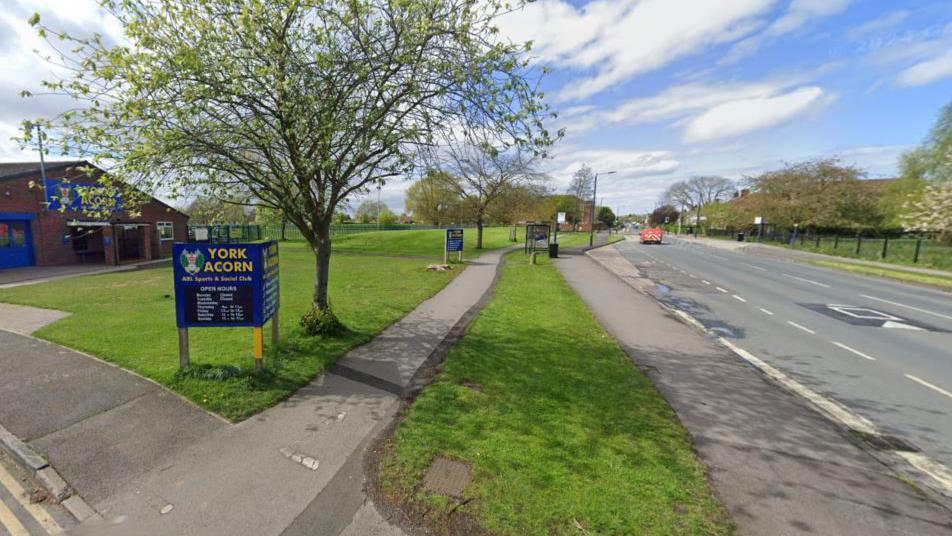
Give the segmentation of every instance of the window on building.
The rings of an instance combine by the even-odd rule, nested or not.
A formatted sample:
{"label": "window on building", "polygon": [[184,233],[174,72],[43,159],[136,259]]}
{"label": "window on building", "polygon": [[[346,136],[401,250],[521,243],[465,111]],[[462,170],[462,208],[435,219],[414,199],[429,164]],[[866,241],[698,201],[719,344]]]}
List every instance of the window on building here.
{"label": "window on building", "polygon": [[173,226],[173,222],[157,222],[156,226],[161,240],[174,240]]}

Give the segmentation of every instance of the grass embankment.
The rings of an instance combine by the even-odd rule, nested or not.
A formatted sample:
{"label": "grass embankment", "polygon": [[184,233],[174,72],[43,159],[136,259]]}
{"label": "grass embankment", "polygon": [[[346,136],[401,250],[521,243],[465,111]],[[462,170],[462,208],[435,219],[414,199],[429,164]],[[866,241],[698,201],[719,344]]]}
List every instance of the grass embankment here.
{"label": "grass embankment", "polygon": [[[546,258],[537,266],[530,266],[520,252],[509,256],[493,300],[479,315],[463,339],[452,349],[437,380],[414,401],[379,462],[380,478],[385,494],[425,511],[431,526],[447,532],[455,508],[495,534],[727,534],[732,525],[713,497],[686,434],[673,413],[648,380],[609,337]],[[470,465],[473,477],[461,506],[444,497],[427,493],[419,483],[428,465],[438,454]],[[462,385],[466,382],[481,385],[481,392]]]}
{"label": "grass embankment", "polygon": [[[101,357],[161,383],[207,409],[233,420],[243,419],[282,400],[313,378],[318,372],[352,348],[367,341],[441,288],[454,276],[453,272],[425,272],[425,262],[409,258],[354,255],[338,252],[332,256],[329,296],[335,311],[350,331],[335,337],[305,337],[297,323],[310,304],[314,279],[314,257],[303,242],[281,243],[281,307],[280,324],[283,341],[279,349],[267,348],[264,374],[251,374],[251,328],[214,328],[189,330],[192,366],[211,366],[207,377],[181,377],[178,372],[178,351],[171,267],[76,278],[1,290],[0,301],[69,311],[72,315],[37,331],[36,336]],[[400,252],[401,232],[388,232],[364,242],[370,250]],[[422,231],[440,236],[440,231]],[[230,378],[211,378],[216,374]]]}
{"label": "grass embankment", "polygon": [[[333,238],[333,247],[334,252],[359,253],[366,254],[442,258],[443,253],[445,230],[384,231],[363,233]],[[488,250],[506,247],[524,242],[525,228],[517,228],[516,242],[509,241],[511,227],[486,227],[483,233],[483,249]],[[476,229],[467,227],[464,231],[464,258],[478,256],[480,252],[475,249],[476,241]]]}
{"label": "grass embankment", "polygon": [[[561,250],[575,247],[588,246],[589,242],[589,233],[585,232],[558,232],[558,241]],[[596,237],[596,245],[600,244],[599,240],[607,238],[606,243],[610,244],[616,242],[624,240],[623,236],[619,234],[613,234],[607,237],[603,235],[600,237]]]}
{"label": "grass embankment", "polygon": [[932,286],[948,289],[952,289],[952,277],[945,277],[918,273],[901,270],[893,270],[879,267],[859,265],[850,263],[833,261],[810,261],[809,264],[822,267],[891,279],[899,281]]}

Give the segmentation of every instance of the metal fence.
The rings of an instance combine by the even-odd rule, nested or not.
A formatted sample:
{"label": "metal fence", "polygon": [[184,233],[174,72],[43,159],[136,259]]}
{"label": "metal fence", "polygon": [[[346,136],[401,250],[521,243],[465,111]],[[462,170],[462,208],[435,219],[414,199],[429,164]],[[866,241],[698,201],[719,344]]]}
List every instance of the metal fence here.
{"label": "metal fence", "polygon": [[[291,223],[284,224],[244,224],[188,225],[189,241],[218,243],[241,242],[264,240],[282,240],[301,241],[306,240],[298,228]],[[388,231],[427,230],[454,228],[475,228],[474,224],[438,226],[407,224],[334,224],[331,227],[331,237],[336,237],[369,232]]]}
{"label": "metal fence", "polygon": [[739,234],[744,234],[743,240],[773,243],[797,249],[837,256],[902,264],[918,265],[948,270],[952,270],[952,246],[944,244],[931,235],[907,233],[884,233],[880,234],[847,232],[835,233],[818,233],[809,231],[785,230],[781,231],[769,230],[758,236],[757,230],[706,229],[705,234],[712,237],[740,240]]}

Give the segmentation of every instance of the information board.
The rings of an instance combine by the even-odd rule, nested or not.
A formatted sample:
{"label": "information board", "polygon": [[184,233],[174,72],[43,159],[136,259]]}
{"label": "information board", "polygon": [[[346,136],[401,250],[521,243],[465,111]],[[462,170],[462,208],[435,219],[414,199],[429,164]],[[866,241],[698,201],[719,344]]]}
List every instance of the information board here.
{"label": "information board", "polygon": [[464,230],[460,228],[458,229],[446,229],[446,236],[445,243],[447,252],[463,252],[464,234]]}
{"label": "information board", "polygon": [[525,250],[528,252],[540,250],[546,251],[548,249],[550,226],[547,224],[527,224],[526,231],[526,243]]}
{"label": "information board", "polygon": [[177,324],[179,328],[261,326],[274,314],[279,305],[279,275],[278,242],[268,242],[237,244],[216,244],[176,243],[173,247],[173,261],[175,285]]}

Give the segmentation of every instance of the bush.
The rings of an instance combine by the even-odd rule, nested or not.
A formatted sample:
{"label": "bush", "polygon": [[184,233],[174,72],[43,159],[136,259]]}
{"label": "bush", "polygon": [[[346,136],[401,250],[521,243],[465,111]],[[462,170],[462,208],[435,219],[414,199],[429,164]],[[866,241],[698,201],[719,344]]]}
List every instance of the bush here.
{"label": "bush", "polygon": [[333,335],[344,331],[344,326],[332,311],[330,307],[323,309],[314,306],[307,312],[302,317],[300,321],[301,326],[307,334],[312,336],[323,335]]}

